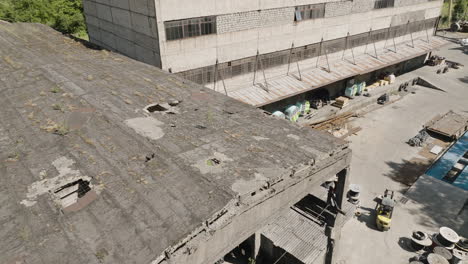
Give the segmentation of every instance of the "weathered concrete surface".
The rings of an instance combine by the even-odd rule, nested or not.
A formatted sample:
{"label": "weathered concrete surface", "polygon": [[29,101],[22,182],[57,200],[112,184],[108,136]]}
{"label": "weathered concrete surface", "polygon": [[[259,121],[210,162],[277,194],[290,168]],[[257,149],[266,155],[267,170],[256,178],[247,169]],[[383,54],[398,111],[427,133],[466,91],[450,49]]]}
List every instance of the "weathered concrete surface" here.
{"label": "weathered concrete surface", "polygon": [[[424,124],[438,114],[443,114],[450,110],[457,112],[464,113],[468,112],[468,93],[466,77],[466,69],[458,70],[453,70],[443,75],[434,74],[437,68],[431,67],[425,67],[417,70],[417,74],[441,87],[444,91],[429,88],[419,87],[415,94],[410,94],[397,102],[369,113],[353,122],[353,126],[359,126],[364,129],[355,136],[348,137],[353,153],[353,157],[350,183],[359,183],[362,187],[362,197],[361,201],[363,216],[350,220],[344,227],[342,233],[342,239],[338,244],[340,248],[338,258],[340,264],[384,263],[385,264],[404,263],[415,254],[406,250],[404,243],[414,230],[429,232],[436,232],[441,225],[448,224],[459,232],[466,235],[466,217],[458,212],[450,211],[451,215],[434,214],[434,211],[444,212],[445,203],[432,199],[428,200],[419,194],[417,199],[412,197],[406,204],[399,203],[396,208],[391,230],[383,233],[375,230],[375,218],[372,213],[375,206],[374,198],[382,194],[386,188],[396,190],[398,201],[406,191],[408,186],[398,183],[406,178],[416,176],[402,173],[402,168],[412,168],[420,166],[410,160],[416,157],[422,158],[417,153],[422,149],[409,146],[406,141],[417,134]],[[458,44],[451,44],[434,53],[462,63],[468,66],[468,57],[462,51]],[[449,204],[451,198],[445,197]],[[455,193],[454,198],[460,195]],[[434,188],[434,193],[439,189]]]}
{"label": "weathered concrete surface", "polygon": [[[0,22],[0,188],[0,264],[18,260],[24,263],[147,263],[171,256],[172,263],[211,263],[249,236],[274,215],[298,200],[313,187],[349,166],[350,154],[347,144],[328,135],[273,118],[259,110],[164,72],[156,68],[104,50],[90,49],[44,26],[35,24],[12,24]],[[55,202],[53,193],[61,191],[56,188],[68,176],[89,177],[93,196],[67,211]],[[50,191],[31,196],[29,191],[40,182],[53,179],[53,185],[44,186]],[[151,104],[171,104],[176,100],[180,102],[168,111],[160,108],[151,113],[144,109]],[[27,198],[29,203],[20,204]]]}

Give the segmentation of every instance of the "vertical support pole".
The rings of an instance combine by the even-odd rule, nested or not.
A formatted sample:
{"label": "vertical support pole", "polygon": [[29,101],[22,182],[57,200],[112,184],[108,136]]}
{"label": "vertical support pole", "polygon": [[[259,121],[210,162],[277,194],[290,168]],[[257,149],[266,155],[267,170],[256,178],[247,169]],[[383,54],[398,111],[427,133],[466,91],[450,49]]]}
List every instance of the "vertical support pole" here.
{"label": "vertical support pole", "polygon": [[350,33],[348,32],[346,37],[345,40],[345,48],[343,52],[342,59],[343,60],[344,60],[346,49],[347,51],[348,46],[348,42]]}
{"label": "vertical support pole", "polygon": [[323,42],[323,37],[322,37],[319,47],[319,52],[316,64],[316,67],[318,67],[319,63],[319,58],[320,60],[321,53]]}
{"label": "vertical support pole", "polygon": [[371,41],[372,28],[370,28],[369,31],[368,37],[365,48],[364,54],[367,54],[367,49],[370,39]]}
{"label": "vertical support pole", "polygon": [[216,61],[214,73],[214,85],[213,90],[216,91],[216,87],[218,72],[218,59],[216,59]]}
{"label": "vertical support pole", "polygon": [[394,52],[397,53],[397,50],[395,41],[395,37],[397,33],[397,31],[395,31],[395,32],[392,39],[394,47]]}
{"label": "vertical support pole", "polygon": [[407,26],[407,34],[408,32],[409,31],[411,39],[412,44],[412,48],[415,48],[414,44],[414,40],[412,34],[412,32],[409,28],[410,21],[408,19]]}
{"label": "vertical support pole", "polygon": [[[330,264],[337,262],[334,258],[339,250],[339,249],[335,241],[339,241],[341,237],[341,226],[334,225],[336,222],[340,222],[341,218],[346,217],[340,213],[337,213],[336,217],[332,221],[331,225],[327,225],[326,229],[326,233],[328,237],[328,242],[326,255],[325,259],[325,263]],[[334,195],[335,201],[338,208],[343,209],[343,204],[346,197],[346,192],[349,181],[349,174],[350,168],[348,167],[340,171],[337,175],[337,181],[335,182]]]}
{"label": "vertical support pole", "polygon": [[346,189],[348,185],[349,181],[349,172],[350,168],[348,167],[337,174],[338,182],[337,180],[335,188],[336,198],[336,202],[341,209],[346,196]]}
{"label": "vertical support pole", "polygon": [[375,42],[373,42],[374,52],[375,52],[375,56],[378,60],[378,55]]}
{"label": "vertical support pole", "polygon": [[292,52],[294,47],[294,43],[292,43],[289,55],[288,62],[287,75],[289,75],[290,67]]}
{"label": "vertical support pole", "polygon": [[390,35],[390,30],[392,26],[390,25],[388,29],[386,38],[384,46],[384,50],[387,46],[387,42]]}
{"label": "vertical support pole", "polygon": [[255,85],[256,74],[257,70],[258,59],[259,55],[259,51],[257,49],[257,53],[254,67],[254,72],[253,85]]}
{"label": "vertical support pole", "polygon": [[267,92],[269,89],[267,79],[266,80],[265,68],[261,59],[260,57],[260,65],[262,69],[264,79],[265,85]]}
{"label": "vertical support pole", "polygon": [[430,43],[428,31],[426,22],[424,20],[424,26],[426,34],[427,39],[427,43]]}
{"label": "vertical support pole", "polygon": [[302,77],[299,65],[299,61],[297,58],[296,63],[297,67],[299,76],[299,80],[302,81]]}
{"label": "vertical support pole", "polygon": [[354,50],[353,49],[355,48],[351,48],[351,51],[353,59],[353,64],[356,65],[355,57],[354,54]]}
{"label": "vertical support pole", "polygon": [[330,64],[329,63],[327,50],[325,48],[325,55],[327,63],[328,69],[329,74],[331,71]]}
{"label": "vertical support pole", "polygon": [[224,74],[223,76],[222,72],[221,70],[220,75],[222,82],[224,90],[226,95],[228,95],[224,79]]}

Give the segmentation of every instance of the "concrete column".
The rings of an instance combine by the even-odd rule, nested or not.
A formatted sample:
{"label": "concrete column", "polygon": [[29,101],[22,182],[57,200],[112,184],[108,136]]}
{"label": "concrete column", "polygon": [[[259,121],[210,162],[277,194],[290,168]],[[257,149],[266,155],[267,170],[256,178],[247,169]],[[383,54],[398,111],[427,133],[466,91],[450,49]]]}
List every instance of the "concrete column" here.
{"label": "concrete column", "polygon": [[342,208],[343,201],[346,199],[346,194],[349,183],[349,179],[350,167],[346,167],[348,168],[344,169],[337,174],[338,180],[336,184],[335,191],[336,197],[336,201],[339,207]]}
{"label": "concrete column", "polygon": [[[347,192],[347,188],[349,184],[350,166],[340,171],[337,175],[338,180],[336,183],[335,190],[336,202],[340,209],[342,209],[343,202],[345,201]],[[326,251],[325,262],[327,264],[334,264],[334,257],[339,248],[336,246],[337,242],[341,237],[341,227],[333,225],[333,227],[328,227],[327,234],[329,238],[328,240],[327,253]],[[335,219],[335,222],[341,218],[346,216],[338,213]]]}

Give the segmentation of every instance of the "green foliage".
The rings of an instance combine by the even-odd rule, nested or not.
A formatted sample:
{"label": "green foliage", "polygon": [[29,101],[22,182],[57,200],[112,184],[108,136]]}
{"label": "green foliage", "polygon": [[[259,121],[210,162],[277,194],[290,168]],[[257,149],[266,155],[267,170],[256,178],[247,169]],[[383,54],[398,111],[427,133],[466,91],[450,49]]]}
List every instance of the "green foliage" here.
{"label": "green foliage", "polygon": [[0,19],[12,22],[23,22],[40,23],[48,25],[61,32],[67,34],[81,35],[86,32],[86,27],[83,14],[83,9],[81,0],[0,0]]}
{"label": "green foliage", "polygon": [[468,3],[468,0],[457,0],[455,4],[453,10],[452,21],[455,22],[457,21],[466,19],[466,11]]}

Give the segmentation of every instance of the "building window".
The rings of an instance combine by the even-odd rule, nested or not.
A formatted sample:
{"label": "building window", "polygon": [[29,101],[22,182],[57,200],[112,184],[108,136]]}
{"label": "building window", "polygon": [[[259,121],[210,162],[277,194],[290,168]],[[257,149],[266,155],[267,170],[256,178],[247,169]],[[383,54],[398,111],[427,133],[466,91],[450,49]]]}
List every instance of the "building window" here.
{"label": "building window", "polygon": [[309,20],[310,19],[323,18],[325,13],[325,5],[324,3],[322,4],[306,5],[302,6],[298,6],[296,7],[295,16],[295,21]]}
{"label": "building window", "polygon": [[374,9],[380,9],[385,8],[394,7],[394,4],[395,0],[376,0],[375,2]]}
{"label": "building window", "polygon": [[213,17],[207,17],[188,19],[173,21],[164,22],[165,26],[166,36],[167,40],[174,40],[205,35],[216,34],[216,17],[212,16]]}

